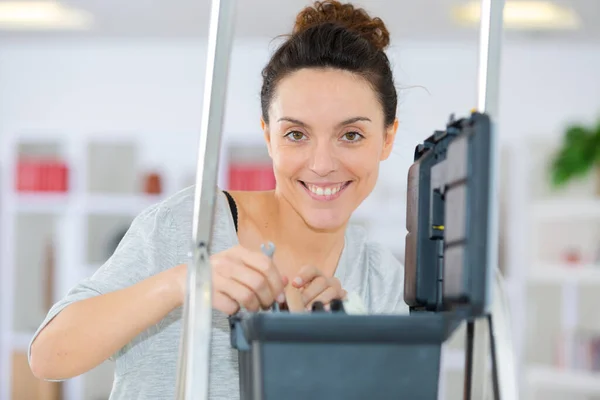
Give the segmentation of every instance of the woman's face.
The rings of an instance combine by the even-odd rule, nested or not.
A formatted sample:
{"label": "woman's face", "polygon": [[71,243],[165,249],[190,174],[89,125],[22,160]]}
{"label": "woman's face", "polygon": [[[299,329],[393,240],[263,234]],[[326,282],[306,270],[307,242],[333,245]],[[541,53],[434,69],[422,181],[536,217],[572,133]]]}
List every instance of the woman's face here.
{"label": "woman's face", "polygon": [[390,154],[398,122],[390,127],[385,127],[383,109],[374,92],[366,80],[350,72],[330,69],[302,69],[288,76],[279,82],[269,110],[269,126],[263,125],[277,183],[277,192],[287,200],[310,227],[319,230],[333,230],[345,225],[352,213],[371,192],[377,181],[380,161],[385,160]]}

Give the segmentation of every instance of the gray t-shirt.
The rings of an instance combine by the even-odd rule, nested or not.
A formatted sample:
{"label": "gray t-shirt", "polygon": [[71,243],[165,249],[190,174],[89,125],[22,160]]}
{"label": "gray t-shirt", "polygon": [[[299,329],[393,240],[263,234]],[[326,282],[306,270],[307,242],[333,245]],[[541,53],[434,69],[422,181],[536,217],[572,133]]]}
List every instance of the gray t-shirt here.
{"label": "gray t-shirt", "polygon": [[[194,188],[190,187],[179,192],[162,202],[143,211],[134,221],[111,258],[90,277],[83,280],[70,290],[67,295],[53,306],[35,334],[34,338],[44,326],[64,308],[77,301],[125,288],[176,265],[188,262],[191,245],[194,198]],[[116,364],[111,400],[158,399],[174,399],[183,309],[179,308],[170,313],[162,321],[143,332],[112,357]],[[346,290],[360,296],[369,313],[408,313],[408,308],[403,300],[404,268],[388,249],[369,241],[361,227],[350,226],[345,233],[345,245],[335,274]],[[210,400],[234,400],[239,398],[238,361],[236,351],[231,349],[227,315],[213,310],[212,349],[210,387]],[[216,207],[211,254],[223,251],[238,243],[233,218],[225,195],[220,191]]]}

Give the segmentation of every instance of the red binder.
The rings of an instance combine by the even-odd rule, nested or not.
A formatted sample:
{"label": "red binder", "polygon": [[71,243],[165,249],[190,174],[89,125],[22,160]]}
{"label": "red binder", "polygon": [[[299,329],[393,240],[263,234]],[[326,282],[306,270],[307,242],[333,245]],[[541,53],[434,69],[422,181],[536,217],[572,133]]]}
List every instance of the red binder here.
{"label": "red binder", "polygon": [[17,162],[16,170],[15,189],[19,192],[68,192],[68,183],[69,171],[67,165],[63,161],[47,160],[31,160],[24,159]]}
{"label": "red binder", "polygon": [[229,165],[228,174],[228,190],[237,190],[256,191],[271,190],[275,188],[275,179],[271,164],[233,163]]}

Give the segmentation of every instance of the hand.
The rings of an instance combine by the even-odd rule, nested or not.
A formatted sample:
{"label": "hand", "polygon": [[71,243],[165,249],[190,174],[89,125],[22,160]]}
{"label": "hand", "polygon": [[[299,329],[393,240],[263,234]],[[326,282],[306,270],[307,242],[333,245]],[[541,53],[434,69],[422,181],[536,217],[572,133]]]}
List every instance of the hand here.
{"label": "hand", "polygon": [[255,312],[261,309],[269,309],[275,301],[281,303],[285,302],[284,289],[288,282],[287,277],[282,277],[270,258],[260,252],[252,251],[240,246],[236,246],[232,248],[212,256],[210,260],[212,265],[213,279],[213,308],[229,315],[233,314],[243,307],[250,311]]}
{"label": "hand", "polygon": [[341,283],[338,278],[324,276],[316,267],[306,266],[301,269],[296,277],[292,280],[292,285],[300,290],[303,303],[305,308],[310,310],[314,302],[319,301],[323,303],[328,308],[330,302],[335,299],[344,299],[348,293],[341,287]]}
{"label": "hand", "polygon": [[[281,276],[269,257],[260,252],[254,252],[239,246],[237,246],[211,256],[213,292],[213,308],[229,315],[233,314],[243,307],[250,311],[257,311],[261,309],[268,309],[276,301],[282,303],[286,300],[283,291],[288,282],[287,278]],[[183,305],[187,289],[187,264],[181,264],[167,271],[171,285],[174,290],[178,306]]]}

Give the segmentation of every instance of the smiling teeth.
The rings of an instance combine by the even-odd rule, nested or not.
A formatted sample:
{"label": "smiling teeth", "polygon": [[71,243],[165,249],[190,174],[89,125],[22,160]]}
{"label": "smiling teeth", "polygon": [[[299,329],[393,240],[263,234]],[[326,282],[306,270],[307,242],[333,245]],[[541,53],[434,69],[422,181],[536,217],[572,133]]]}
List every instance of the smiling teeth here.
{"label": "smiling teeth", "polygon": [[307,186],[311,192],[317,195],[322,196],[330,196],[335,194],[340,191],[343,185],[344,184],[339,184],[339,185],[332,187],[323,188],[318,186],[311,185],[307,185]]}

